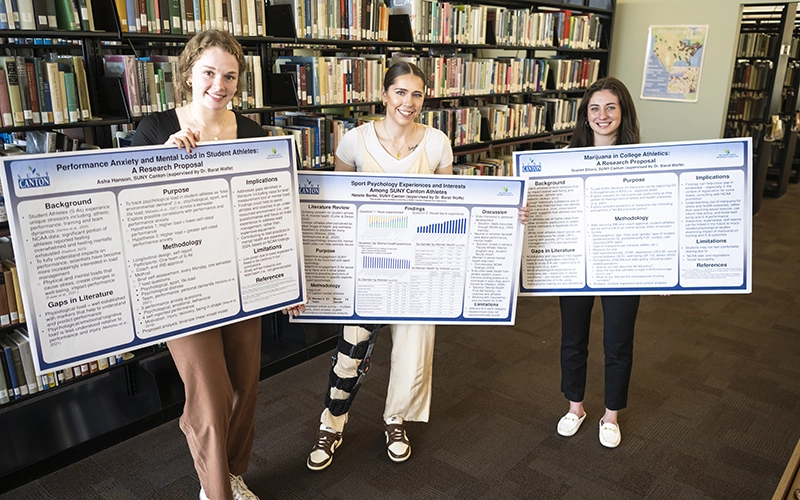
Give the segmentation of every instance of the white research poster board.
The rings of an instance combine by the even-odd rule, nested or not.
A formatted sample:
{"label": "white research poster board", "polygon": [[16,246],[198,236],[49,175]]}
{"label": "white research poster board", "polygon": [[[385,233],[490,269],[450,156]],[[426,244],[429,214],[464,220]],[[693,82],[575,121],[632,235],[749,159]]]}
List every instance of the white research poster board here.
{"label": "white research poster board", "polygon": [[5,158],[2,179],[27,322],[37,374],[262,315],[303,301],[303,273],[294,146],[289,136],[204,143],[189,154],[172,146],[160,146]]}
{"label": "white research poster board", "polygon": [[527,225],[522,255],[520,295],[592,295],[751,293],[752,209],[752,138],[590,148],[519,152],[514,154],[515,172],[528,178],[529,221]]}
{"label": "white research poster board", "polygon": [[522,226],[518,219],[518,210],[525,200],[524,180],[512,177],[483,177],[428,175],[385,175],[333,172],[324,173],[300,172],[299,178],[306,275],[309,298],[305,313],[290,321],[360,324],[423,323],[434,324],[513,324],[515,318]]}

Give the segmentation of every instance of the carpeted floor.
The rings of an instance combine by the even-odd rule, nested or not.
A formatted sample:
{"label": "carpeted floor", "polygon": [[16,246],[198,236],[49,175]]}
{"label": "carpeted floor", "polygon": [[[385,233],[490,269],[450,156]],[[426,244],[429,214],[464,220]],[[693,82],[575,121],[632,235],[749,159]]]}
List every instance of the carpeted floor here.
{"label": "carpeted floor", "polygon": [[[246,481],[262,499],[601,499],[770,499],[800,434],[800,187],[793,185],[783,199],[766,199],[754,220],[753,257],[754,293],[750,295],[704,295],[643,298],[638,320],[634,367],[628,409],[621,414],[622,446],[611,451],[598,443],[597,422],[603,413],[601,311],[597,300],[590,357],[587,420],[577,436],[562,439],[554,430],[567,405],[559,390],[559,314],[557,298],[520,298],[516,327],[440,327],[437,335],[431,422],[408,424],[413,453],[408,463],[393,464],[385,454],[381,418],[391,340],[388,334],[379,338],[372,371],[360,393],[333,465],[323,472],[312,472],[305,468],[305,456],[312,446],[330,361],[324,355],[261,382],[255,447]],[[197,499],[199,485],[183,436],[174,421],[8,493],[1,499]]]}

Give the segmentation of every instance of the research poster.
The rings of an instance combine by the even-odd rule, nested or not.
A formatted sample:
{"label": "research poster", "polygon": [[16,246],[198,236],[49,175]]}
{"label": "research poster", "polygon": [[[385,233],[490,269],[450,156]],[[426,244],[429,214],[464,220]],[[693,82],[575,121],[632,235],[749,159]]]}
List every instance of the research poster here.
{"label": "research poster", "polygon": [[290,137],[277,137],[206,143],[189,152],[169,146],[99,150],[90,152],[6,157],[2,179],[26,318],[38,374],[202,331],[303,302],[303,268],[294,149]]}
{"label": "research poster", "polygon": [[448,324],[514,324],[522,230],[517,211],[525,199],[524,180],[512,177],[481,177],[426,175],[400,176],[334,172],[321,173],[303,172],[299,175],[304,254],[309,302],[305,313],[292,321],[361,324],[421,323]]}
{"label": "research poster", "polygon": [[588,295],[751,293],[752,209],[752,147],[750,138],[720,140],[521,152],[514,154],[515,172],[527,178],[530,212],[522,253],[520,295]]}

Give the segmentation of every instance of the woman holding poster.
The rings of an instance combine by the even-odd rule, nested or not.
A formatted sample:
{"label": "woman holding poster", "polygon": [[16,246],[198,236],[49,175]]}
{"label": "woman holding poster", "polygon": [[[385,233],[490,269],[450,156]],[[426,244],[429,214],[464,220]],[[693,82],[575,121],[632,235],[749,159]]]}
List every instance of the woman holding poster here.
{"label": "woman holding poster", "polygon": [[[383,119],[360,126],[345,135],[336,150],[335,167],[337,171],[380,172],[418,174],[452,174],[453,155],[449,138],[439,130],[415,122],[424,102],[426,76],[415,64],[400,62],[391,66],[385,75],[381,97],[387,113]],[[391,325],[393,343],[389,384],[384,413],[386,445],[389,458],[398,463],[409,458],[411,451],[405,427],[405,421],[428,421],[430,407],[435,325],[404,325]],[[370,352],[380,325],[343,326],[340,335],[334,365],[330,373],[325,409],[322,413],[316,442],[307,459],[307,467],[312,470],[321,470],[330,465],[335,450],[342,441],[342,432],[348,417],[347,412],[360,383],[360,376],[368,370]]]}
{"label": "woman holding poster", "polygon": [[[255,411],[261,360],[261,318],[252,318],[239,322],[166,342],[184,383],[186,399],[180,426],[186,437],[201,484],[200,500],[258,500],[240,477],[247,470],[254,438]],[[171,144],[190,152],[201,141],[259,137],[267,135],[258,124],[227,109],[227,105],[242,88],[241,77],[246,67],[241,46],[228,32],[209,30],[196,35],[189,41],[180,57],[175,85],[192,99],[188,105],[145,117],[138,126],[132,142],[133,146]]]}
{"label": "woman holding poster", "polygon": [[[627,406],[627,397],[632,365],[634,327],[640,300],[640,296],[602,296],[601,300],[604,314],[605,390],[605,414],[599,422],[599,440],[604,447],[614,448],[620,444],[621,436],[618,421],[618,412]],[[639,125],[631,95],[623,83],[615,78],[609,77],[598,80],[588,88],[578,109],[577,125],[570,144],[570,148],[596,147],[639,143]],[[563,436],[572,436],[577,432],[586,416],[583,405],[586,381],[589,335],[594,296],[561,296],[560,301],[562,324],[561,360],[562,375],[561,388],[569,403],[569,411],[558,423],[558,433]]]}

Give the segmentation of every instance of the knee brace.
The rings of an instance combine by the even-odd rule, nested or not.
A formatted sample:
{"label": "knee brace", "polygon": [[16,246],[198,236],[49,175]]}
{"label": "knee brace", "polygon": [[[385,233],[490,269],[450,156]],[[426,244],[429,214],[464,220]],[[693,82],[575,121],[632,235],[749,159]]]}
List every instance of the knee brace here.
{"label": "knee brace", "polygon": [[[370,369],[370,360],[379,331],[382,325],[359,325],[359,327],[370,331],[369,338],[354,345],[344,340],[344,326],[341,327],[336,351],[333,353],[328,388],[325,399],[325,405],[333,416],[339,416],[347,413],[356,395],[364,377]],[[353,359],[361,359],[357,369],[357,375],[350,378],[341,378],[334,371],[338,358],[339,353],[343,353]],[[331,388],[338,389],[349,393],[348,399],[331,399]]]}

